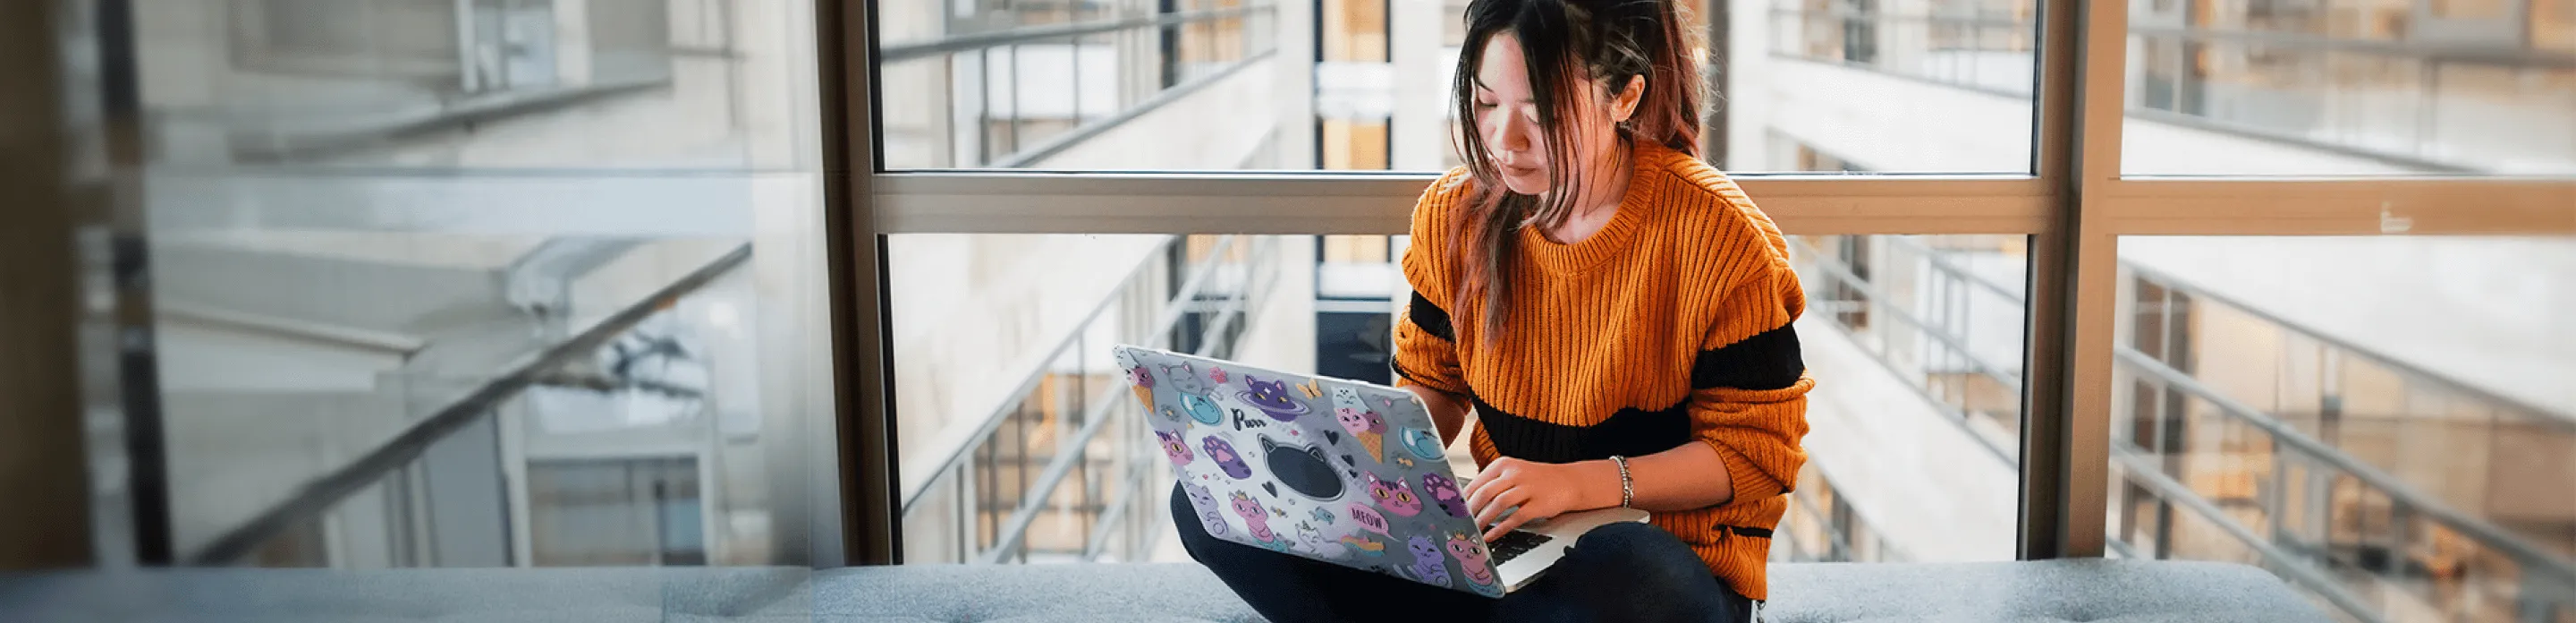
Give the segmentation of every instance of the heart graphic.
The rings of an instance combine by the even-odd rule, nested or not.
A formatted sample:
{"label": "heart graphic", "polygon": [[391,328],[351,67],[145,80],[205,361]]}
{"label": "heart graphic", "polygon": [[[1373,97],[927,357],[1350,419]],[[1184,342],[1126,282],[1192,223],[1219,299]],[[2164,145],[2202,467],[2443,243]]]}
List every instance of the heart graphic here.
{"label": "heart graphic", "polygon": [[1326,431],[1325,434],[1329,443],[1337,444],[1341,437],[1340,433],[1331,431]]}
{"label": "heart graphic", "polygon": [[1273,498],[1278,497],[1276,483],[1272,482],[1264,482],[1262,486]]}
{"label": "heart graphic", "polygon": [[1348,464],[1356,466],[1356,462],[1353,456],[1348,454],[1344,454],[1339,456]]}

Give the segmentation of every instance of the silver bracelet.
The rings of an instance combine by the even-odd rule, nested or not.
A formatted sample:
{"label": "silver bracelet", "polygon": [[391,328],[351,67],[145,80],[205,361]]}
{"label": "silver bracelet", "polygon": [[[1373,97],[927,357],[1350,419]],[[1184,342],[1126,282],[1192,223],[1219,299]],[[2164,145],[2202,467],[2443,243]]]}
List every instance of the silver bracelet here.
{"label": "silver bracelet", "polygon": [[1619,507],[1625,508],[1629,507],[1633,501],[1633,483],[1626,457],[1613,455],[1608,458],[1618,467],[1622,492],[1622,500]]}

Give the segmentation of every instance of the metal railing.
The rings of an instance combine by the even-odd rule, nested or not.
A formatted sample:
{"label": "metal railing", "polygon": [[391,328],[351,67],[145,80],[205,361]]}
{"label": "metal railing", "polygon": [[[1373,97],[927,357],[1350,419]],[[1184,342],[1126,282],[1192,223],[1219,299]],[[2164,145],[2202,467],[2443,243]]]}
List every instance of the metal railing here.
{"label": "metal railing", "polygon": [[[907,122],[932,126],[922,133],[946,147],[934,151],[952,155],[930,167],[1021,168],[1033,166],[1080,143],[1226,79],[1277,52],[1275,38],[1262,31],[1276,21],[1276,6],[1265,2],[1243,7],[1176,11],[1131,17],[1021,27],[954,35],[933,40],[884,46],[875,55],[881,68],[908,63],[946,63],[931,85],[921,85],[921,92],[943,94],[970,93],[969,101],[950,101],[940,94],[942,104],[927,106],[928,119],[899,119],[903,115],[890,111],[884,125],[891,134]],[[1068,63],[1071,92],[1046,96],[1073,104],[1072,114],[1065,118],[1040,118],[1022,114],[1029,99],[1022,80],[1021,49],[1027,46],[1061,46],[1074,50]],[[1093,112],[1082,108],[1092,87],[1085,79],[1080,49],[1096,40],[1114,41],[1141,31],[1160,36],[1168,31],[1171,40],[1155,46],[1109,45],[1118,70],[1109,74],[1114,110]],[[952,111],[972,110],[971,144],[958,144]],[[1142,75],[1129,52],[1151,49],[1158,74]],[[1010,85],[1007,99],[989,90],[991,85]],[[1029,69],[1034,71],[1060,71],[1064,68]]]}
{"label": "metal railing", "polygon": [[560,372],[596,355],[602,347],[679,300],[693,294],[748,264],[754,249],[747,242],[568,337],[542,345],[537,351],[515,359],[511,366],[478,381],[378,445],[308,481],[278,503],[225,530],[196,551],[182,557],[182,564],[193,566],[222,566],[242,563],[259,548],[295,528],[319,522],[340,503],[381,482],[422,457],[432,445],[495,415],[500,406]]}
{"label": "metal railing", "polygon": [[[2465,564],[2448,581],[2475,589],[2496,590],[2495,583],[2521,583],[2513,598],[2524,614],[2576,607],[2576,565],[2522,536],[2460,510],[2372,464],[2304,432],[2273,415],[2233,399],[2188,374],[2125,344],[2115,349],[2117,370],[2207,403],[2223,424],[2256,434],[2246,442],[2269,453],[2269,481],[2260,482],[2253,500],[2215,500],[2183,481],[2192,471],[2169,468],[2154,446],[2138,446],[2129,418],[2113,424],[2112,460],[2127,481],[2203,521],[2243,547],[2260,564],[2360,621],[2386,620],[2371,598],[2391,583],[2427,604],[2444,602],[2429,582],[2402,582],[2402,554],[2429,535],[2407,533],[2417,523],[2461,537],[2477,550],[2459,555],[2464,560],[2487,552],[2513,564],[2512,569],[2484,570]],[[1810,291],[1817,312],[1827,314],[1865,349],[1888,338],[1865,336],[1870,332],[1900,331],[1930,347],[1966,353],[1967,337],[1918,315],[1913,302],[1898,303],[1813,237],[1798,237],[1800,272],[1831,284],[1826,292]],[[2522,414],[2519,421],[2576,438],[2576,421],[2549,417],[2538,408],[2473,387],[2332,338],[2310,334],[2293,323],[2180,284],[2148,268],[2123,263],[2131,274],[2154,277],[2169,290],[2188,292],[2203,304],[2222,304],[2351,357],[2373,363],[2408,378],[2410,386],[2432,387],[2503,413]],[[2391,553],[2373,569],[2338,564],[2330,550],[2311,543],[2336,540],[2295,530],[2284,517],[2296,505],[2310,510],[2298,515],[2314,525],[2366,510],[2357,503],[2338,511],[2329,493],[2337,486],[2364,498],[2388,500],[2384,524],[2394,526],[2374,544]],[[2018,306],[2025,298],[2008,286],[1974,274],[1945,253],[1905,236],[1880,236],[1880,244],[1914,252],[1873,257],[1871,271],[1910,272],[1921,266],[1927,278],[1989,293]],[[1882,348],[1872,352],[1892,373],[1912,379],[1926,401],[1956,423],[1966,424],[1963,409],[1933,392],[1928,375],[1902,369]],[[2127,557],[2176,556],[2170,522],[2159,522],[2166,532],[2148,552],[2114,533],[2109,547]],[[1800,512],[1814,513],[1832,534],[1824,545],[1846,553],[1850,547],[1825,510],[1803,496],[1797,500]],[[1967,369],[2019,391],[2018,374],[1966,355]],[[1852,303],[1870,311],[1866,327],[1844,325],[1831,303]],[[2249,526],[2238,514],[2250,503],[2270,530]],[[2212,556],[2220,553],[2184,551],[2179,556]],[[2123,410],[2125,418],[2157,417]]]}
{"label": "metal railing", "polygon": [[[2153,356],[2123,343],[2114,349],[2118,370],[2152,384],[2151,391],[2171,391],[2210,406],[2221,419],[2217,425],[2260,433],[2256,451],[2160,447],[2173,438],[2165,429],[2182,405],[2169,405],[2153,414],[2132,412],[2113,424],[2113,458],[2133,482],[2186,509],[2242,542],[2271,568],[2364,622],[2385,620],[2354,588],[2384,589],[2393,584],[2408,595],[2438,608],[2461,597],[2441,595],[2431,577],[2407,581],[2419,572],[2405,568],[2420,542],[2435,535],[2409,533],[2415,522],[2465,538],[2477,551],[2447,554],[2471,562],[2482,552],[2500,556],[2513,567],[2492,575],[2472,562],[2461,563],[2446,581],[2473,590],[2493,590],[2498,583],[2520,582],[2514,598],[2525,613],[2576,608],[2576,564],[2513,532],[2453,507],[2450,503],[2271,414],[2236,399]],[[2123,266],[2169,290],[2188,293],[2199,304],[2217,303],[2301,335],[2343,356],[2366,360],[2398,373],[2412,385],[2429,385],[2505,413],[2521,412],[2524,423],[2576,440],[2576,422],[2543,415],[2543,411],[2327,337],[2307,333],[2291,323],[2134,265]],[[2247,469],[2239,475],[2252,478],[2257,492],[2251,504],[2271,530],[2267,536],[2180,480],[2195,473],[2188,458],[2250,453],[2269,470]],[[2349,517],[2364,542],[2352,545],[2377,551],[2378,563],[2337,560],[2333,521]],[[2377,521],[2350,513],[2372,513],[2365,499],[2386,499],[2385,535],[2364,534]],[[2158,418],[2156,440],[2137,440],[2138,418]],[[2349,501],[2335,499],[2335,490],[2348,484],[2359,489]]]}
{"label": "metal railing", "polygon": [[[1810,291],[1810,299],[1822,305],[1835,326],[1894,375],[1904,379],[1933,407],[1968,433],[2001,462],[2018,466],[2016,439],[1999,439],[1976,429],[1970,419],[1980,417],[2004,431],[2019,431],[2019,398],[2023,390],[2018,368],[1982,359],[1968,347],[1969,336],[1963,327],[1930,321],[1917,314],[1916,301],[1896,301],[1832,252],[1820,246],[1819,238],[1800,236],[1791,240],[1805,251],[1794,256],[1802,274],[1822,277],[1831,286],[1823,296]],[[1859,245],[1882,239],[1926,259],[1931,280],[1944,294],[1959,294],[1968,286],[2000,293],[2015,310],[2023,305],[2020,295],[1985,281],[1941,257],[1943,253],[1896,235],[1854,238]],[[2015,397],[2007,413],[1977,409],[1965,383],[1937,388],[1931,364],[1960,364],[1970,376],[1986,378]],[[1891,351],[1891,345],[1908,341],[1930,353],[1911,362],[1916,369],[1905,369]],[[1856,327],[1843,321],[1843,306],[1856,305],[1867,312],[1867,325]],[[1874,262],[1910,270],[1910,262]],[[1966,305],[1964,298],[1941,301],[1956,306]],[[1892,320],[1895,327],[1880,323]]]}
{"label": "metal railing", "polygon": [[[2576,76],[2576,54],[2522,46],[2508,37],[2479,43],[2434,38],[2373,40],[2335,37],[2284,30],[2251,30],[2156,22],[2183,18],[2134,19],[2127,36],[2144,43],[2131,59],[2139,77],[2125,114],[2138,119],[2225,133],[2435,173],[2476,173],[2498,169],[2503,158],[2576,159],[2576,151],[2504,155],[2444,133],[2445,119],[2457,122],[2477,115],[2443,115],[2443,101],[2469,99],[2440,90],[2440,73],[2453,68],[2508,74],[2526,84],[2546,84],[2548,76]],[[1847,66],[1945,86],[2017,98],[2032,97],[2036,62],[2002,64],[2010,75],[1983,75],[1975,59],[1935,58],[1944,53],[2033,55],[2039,35],[2036,15],[1895,14],[1839,8],[1820,11],[1775,6],[1771,23],[1797,27],[1770,50],[1773,57]],[[2243,51],[2248,60],[2260,55],[2267,67],[2255,68],[2250,61],[2227,77],[2190,73],[2195,56],[2221,50]],[[2386,72],[2370,74],[2368,83],[2336,83],[2330,69],[2358,63],[2386,65]],[[2394,92],[2403,97],[2383,105],[2327,107],[2313,101],[2347,95],[2376,97]],[[2549,102],[2489,98],[2489,104],[2527,105],[2532,115],[2551,112]],[[1888,43],[1939,40],[1968,41],[1968,46],[1929,45],[1906,49],[1889,48]],[[2226,97],[2237,105],[2207,105],[2199,98]],[[2372,116],[2371,110],[2402,108],[2405,114]],[[2264,83],[2269,76],[2287,76],[2278,86]],[[2558,147],[2542,140],[2526,146]],[[1819,40],[1805,33],[1826,33]]]}
{"label": "metal railing", "polygon": [[[1019,396],[986,416],[971,434],[945,450],[937,468],[904,486],[901,515],[908,529],[954,537],[945,547],[928,544],[907,548],[908,559],[997,563],[1030,561],[1029,529],[1048,511],[1067,512],[1092,522],[1080,547],[1045,551],[1085,561],[1116,554],[1109,545],[1124,527],[1131,558],[1151,545],[1136,538],[1162,519],[1152,511],[1160,500],[1146,485],[1157,475],[1153,446],[1145,440],[1139,407],[1120,380],[1115,368],[1091,370],[1090,355],[1104,355],[1114,343],[1095,340],[1095,327],[1117,327],[1116,342],[1162,348],[1189,339],[1198,355],[1230,356],[1234,335],[1258,320],[1254,314],[1279,279],[1276,239],[1221,236],[1205,250],[1207,256],[1180,274],[1167,274],[1173,254],[1188,248],[1185,238],[1169,238],[1079,322],[1075,330],[1039,356],[1034,368],[1005,396]],[[1057,409],[1046,409],[1044,395],[1031,393],[1052,381],[1069,379],[1078,390]],[[1059,488],[1080,483],[1079,503],[1066,503]],[[1128,310],[1118,304],[1143,299],[1155,302],[1150,310]],[[1028,452],[1029,440],[1051,436],[1046,452]],[[939,520],[952,522],[944,527],[927,523]],[[1094,476],[1104,466],[1108,478]]]}

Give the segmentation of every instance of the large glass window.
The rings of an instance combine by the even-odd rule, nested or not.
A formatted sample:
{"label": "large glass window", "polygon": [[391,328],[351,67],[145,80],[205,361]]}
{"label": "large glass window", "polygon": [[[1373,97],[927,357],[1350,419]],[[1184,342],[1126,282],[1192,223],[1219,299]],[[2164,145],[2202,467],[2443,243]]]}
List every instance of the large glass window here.
{"label": "large glass window", "polygon": [[2272,238],[2128,237],[2121,240],[2108,528],[2112,553],[2124,557],[2220,560],[2263,565],[2285,575],[2331,612],[2390,620],[2563,621],[2576,614],[2576,485],[2576,317],[2564,312],[2576,296],[2576,239],[2468,237]]}
{"label": "large glass window", "polygon": [[147,202],[162,456],[157,457],[170,501],[167,538],[182,564],[332,567],[807,564],[809,552],[810,480],[829,464],[806,449],[831,412],[823,278],[814,25],[809,3],[731,0],[139,0],[132,11],[145,160],[137,186]]}
{"label": "large glass window", "polygon": [[2478,1],[2422,0],[2301,0],[2281,2],[2130,2],[2127,117],[2122,136],[2124,173],[2151,175],[2576,175],[2576,72],[2576,4],[2566,0]]}
{"label": "large glass window", "polygon": [[[1462,46],[1464,2],[1214,0],[1011,2],[896,0],[879,4],[880,136],[886,169],[1027,168],[1062,170],[1443,170],[1456,165],[1449,81]],[[1710,68],[1707,153],[1731,171],[1807,171],[1782,155],[1786,140],[1852,154],[1858,170],[1894,173],[2030,173],[2037,22],[2035,0],[1949,0],[1914,4],[1859,1],[1687,0],[1684,6],[1695,54]],[[1708,30],[1713,16],[1726,16],[1727,32]]]}

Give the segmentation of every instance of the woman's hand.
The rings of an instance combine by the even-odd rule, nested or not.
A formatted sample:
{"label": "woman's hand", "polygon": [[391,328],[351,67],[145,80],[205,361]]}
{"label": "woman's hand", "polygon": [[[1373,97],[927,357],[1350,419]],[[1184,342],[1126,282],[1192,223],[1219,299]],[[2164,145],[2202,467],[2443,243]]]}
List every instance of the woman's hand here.
{"label": "woman's hand", "polygon": [[1480,526],[1491,526],[1483,536],[1491,541],[1530,521],[1553,517],[1561,514],[1616,505],[1620,494],[1616,466],[1607,461],[1589,461],[1561,464],[1539,463],[1503,456],[1488,464],[1466,489],[1466,504]]}

